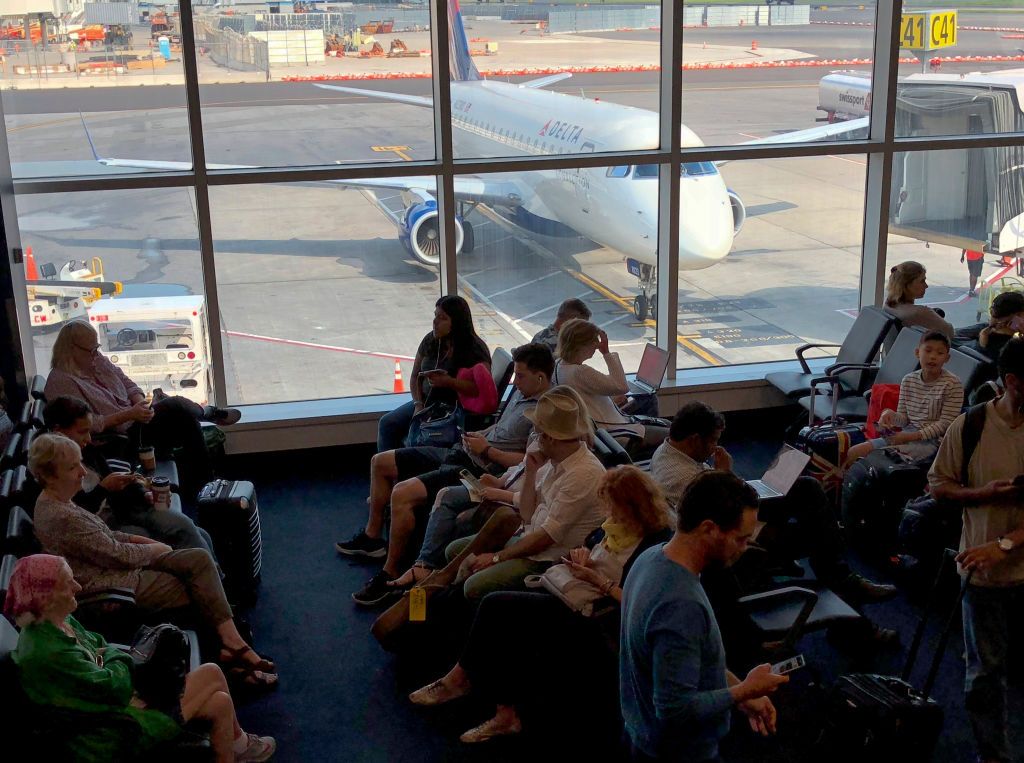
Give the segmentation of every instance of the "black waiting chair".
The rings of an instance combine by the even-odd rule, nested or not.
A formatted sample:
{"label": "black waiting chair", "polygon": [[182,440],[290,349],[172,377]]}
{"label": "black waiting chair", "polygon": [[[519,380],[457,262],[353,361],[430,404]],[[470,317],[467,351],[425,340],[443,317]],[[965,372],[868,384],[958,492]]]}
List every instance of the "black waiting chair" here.
{"label": "black waiting chair", "polygon": [[607,470],[620,465],[625,465],[634,463],[625,449],[606,429],[596,428],[593,452]]}
{"label": "black waiting chair", "polygon": [[18,561],[18,557],[12,554],[5,554],[0,561],[0,612],[2,612],[11,577],[13,573],[14,568]]}
{"label": "black waiting chair", "polygon": [[964,391],[964,404],[966,405],[969,397],[972,392],[987,381],[994,380],[997,376],[996,364],[989,358],[981,353],[969,347],[962,347],[952,349],[945,369],[951,372],[961,381]]}
{"label": "black waiting chair", "polygon": [[33,522],[27,512],[19,506],[13,506],[10,511],[7,523],[3,549],[5,554],[11,554],[20,557],[41,552],[41,547],[35,535]]}
{"label": "black waiting chair", "polygon": [[741,607],[759,629],[763,642],[780,642],[780,653],[792,653],[798,641],[804,634],[833,626],[849,624],[860,620],[864,617],[828,588],[816,590],[801,586],[788,586],[783,588],[744,596],[739,599]]}
{"label": "black waiting chair", "polygon": [[46,378],[40,375],[35,375],[31,380],[29,386],[29,391],[30,395],[33,399],[43,401],[45,404],[45,395],[44,391],[46,382]]}
{"label": "black waiting chair", "polygon": [[17,466],[20,453],[22,434],[17,431],[10,436],[6,446],[0,454],[0,469],[8,469]]}
{"label": "black waiting chair", "polygon": [[496,347],[492,354],[491,368],[492,376],[497,392],[497,398],[499,402],[503,400],[511,382],[514,371],[514,365],[512,355],[505,349],[501,347]]}
{"label": "black waiting chair", "polygon": [[[766,380],[789,398],[799,398],[810,394],[813,379],[823,374],[813,374],[803,355],[810,349],[839,347],[834,363],[824,370],[824,375],[835,374],[837,379],[841,396],[861,394],[870,386],[870,375],[860,367],[873,362],[876,358],[883,341],[893,324],[894,318],[878,307],[868,306],[861,309],[853,325],[841,345],[816,343],[803,345],[796,350],[796,356],[802,368],[801,372],[776,372],[766,375]],[[848,371],[838,371],[838,366],[852,366]]]}
{"label": "black waiting chair", "polygon": [[[856,422],[866,421],[870,394],[870,388],[861,394],[844,397],[840,394],[819,394],[823,388],[832,392],[843,385],[838,375],[854,367],[849,364],[842,366],[837,366],[834,373],[815,378],[810,396],[802,398],[797,402],[809,413],[810,423],[836,418]],[[915,353],[923,332],[920,328],[908,327],[901,330],[890,350],[878,366],[863,364],[855,367],[866,372],[877,370],[872,384],[899,384],[905,375],[915,370],[919,365]]]}

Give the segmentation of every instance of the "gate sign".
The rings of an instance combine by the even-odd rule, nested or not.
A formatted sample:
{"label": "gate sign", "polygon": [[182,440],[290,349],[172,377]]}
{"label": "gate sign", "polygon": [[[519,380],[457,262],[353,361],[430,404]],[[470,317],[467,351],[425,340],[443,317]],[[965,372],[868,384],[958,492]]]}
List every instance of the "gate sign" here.
{"label": "gate sign", "polygon": [[900,48],[922,51],[929,51],[954,46],[957,42],[957,10],[936,10],[918,13],[904,13],[901,19]]}

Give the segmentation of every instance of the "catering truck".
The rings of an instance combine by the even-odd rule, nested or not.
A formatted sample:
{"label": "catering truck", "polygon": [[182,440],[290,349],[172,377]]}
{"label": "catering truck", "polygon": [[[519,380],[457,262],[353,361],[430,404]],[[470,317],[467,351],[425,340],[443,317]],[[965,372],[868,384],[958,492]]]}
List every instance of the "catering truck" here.
{"label": "catering truck", "polygon": [[209,341],[205,313],[205,300],[201,295],[104,299],[92,303],[87,310],[89,321],[99,335],[100,352],[148,393],[157,388],[170,395],[181,395],[201,405],[208,405],[212,384]]}

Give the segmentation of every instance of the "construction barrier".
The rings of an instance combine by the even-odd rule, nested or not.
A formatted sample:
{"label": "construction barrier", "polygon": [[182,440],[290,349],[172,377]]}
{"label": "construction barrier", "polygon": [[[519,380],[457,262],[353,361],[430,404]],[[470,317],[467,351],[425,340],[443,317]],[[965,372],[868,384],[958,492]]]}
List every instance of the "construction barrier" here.
{"label": "construction barrier", "polygon": [[20,65],[14,65],[13,70],[14,74],[19,75],[29,75],[52,74],[66,73],[70,71],[70,67],[65,64],[51,64],[47,65],[34,65],[30,66]]}

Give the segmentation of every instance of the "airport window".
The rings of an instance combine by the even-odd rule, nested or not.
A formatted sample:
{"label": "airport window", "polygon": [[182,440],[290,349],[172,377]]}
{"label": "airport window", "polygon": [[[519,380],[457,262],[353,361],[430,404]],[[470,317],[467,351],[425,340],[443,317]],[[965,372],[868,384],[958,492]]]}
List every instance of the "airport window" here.
{"label": "airport window", "polygon": [[[441,74],[451,79],[450,91],[429,77],[429,6],[395,9],[393,24],[375,12],[272,14],[196,6],[190,35],[175,4],[160,17],[105,24],[101,39],[72,40],[55,24],[16,30],[18,19],[2,16],[0,90],[18,217],[4,222],[33,253],[36,281],[71,279],[122,283],[125,296],[197,297],[219,306],[209,369],[231,403],[276,402],[392,392],[396,359],[403,372],[442,289],[470,295],[486,341],[512,347],[549,323],[552,306],[572,295],[590,301],[628,370],[635,370],[642,342],[654,340],[657,297],[677,296],[679,368],[788,359],[803,341],[841,341],[859,305],[881,300],[881,287],[866,275],[911,258],[928,267],[932,301],[958,326],[984,319],[988,299],[1015,270],[1014,255],[1023,251],[1024,187],[1015,168],[1024,166],[1018,75],[1003,71],[1023,57],[1008,30],[1024,27],[1024,10],[979,12],[983,0],[964,0],[953,19],[940,7],[908,10],[901,24],[894,137],[868,134],[868,114],[885,103],[866,63],[887,43],[873,6],[681,6],[684,41],[673,68],[660,73],[660,7],[547,9],[549,37],[492,16],[477,16]],[[45,373],[54,325],[68,318],[63,292],[35,284],[19,307],[29,355]],[[679,227],[679,280],[663,284],[657,277],[659,171],[679,164],[679,204],[660,231]],[[659,144],[663,86],[674,81],[682,93],[681,159]],[[434,224],[439,176],[454,175],[455,240],[446,253]],[[119,326],[107,346],[126,352],[117,332],[141,347],[162,341],[149,325]],[[966,297],[969,273],[958,254],[984,249],[976,297]],[[594,151],[619,153],[599,167],[561,166]],[[480,88],[472,72],[551,70],[551,74],[492,77]],[[191,137],[199,137],[212,175],[193,171]],[[435,129],[451,133],[452,156],[435,156]],[[880,198],[864,196],[867,188],[886,188],[890,220],[880,222]],[[433,103],[450,95],[452,123],[440,125]],[[534,156],[537,170],[502,163],[523,154]],[[192,327],[190,337],[168,344],[201,344],[203,332]],[[917,39],[917,31],[934,23],[938,38]],[[929,138],[946,138],[942,151],[930,149]],[[865,182],[870,169],[890,179]],[[489,93],[516,101],[509,110]],[[209,225],[213,249],[200,244]]]}

